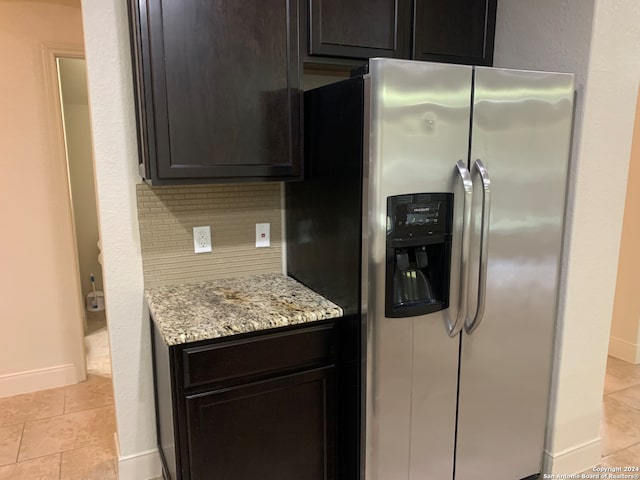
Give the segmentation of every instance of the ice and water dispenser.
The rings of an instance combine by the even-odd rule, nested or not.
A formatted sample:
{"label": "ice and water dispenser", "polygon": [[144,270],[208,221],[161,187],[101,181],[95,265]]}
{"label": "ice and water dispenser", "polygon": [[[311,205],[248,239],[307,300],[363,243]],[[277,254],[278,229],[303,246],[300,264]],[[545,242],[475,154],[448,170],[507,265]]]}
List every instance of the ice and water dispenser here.
{"label": "ice and water dispenser", "polygon": [[387,197],[386,273],[385,313],[386,317],[406,317],[426,314],[449,308],[449,294],[453,208],[453,193],[420,193]]}

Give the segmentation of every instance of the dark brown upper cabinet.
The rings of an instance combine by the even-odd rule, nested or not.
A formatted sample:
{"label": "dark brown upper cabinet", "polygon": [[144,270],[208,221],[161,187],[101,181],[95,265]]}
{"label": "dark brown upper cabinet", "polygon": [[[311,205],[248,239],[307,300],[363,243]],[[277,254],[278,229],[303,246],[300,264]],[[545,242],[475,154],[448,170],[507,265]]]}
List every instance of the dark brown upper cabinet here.
{"label": "dark brown upper cabinet", "polygon": [[360,58],[383,57],[407,58],[410,52],[409,38],[411,14],[411,0],[309,0],[308,12],[309,54],[338,57]]}
{"label": "dark brown upper cabinet", "polygon": [[302,29],[306,31],[308,45],[305,63],[345,65],[358,65],[355,61],[376,57],[388,57],[490,66],[493,61],[493,49],[497,0],[309,0]]}
{"label": "dark brown upper cabinet", "polygon": [[493,54],[497,0],[414,0],[413,59],[422,60],[491,66],[493,62]]}
{"label": "dark brown upper cabinet", "polygon": [[141,173],[149,183],[158,185],[257,180],[284,180],[301,178],[301,146],[301,59],[299,47],[299,0],[271,0],[267,6],[261,1],[211,0],[130,0],[131,24],[140,151]]}

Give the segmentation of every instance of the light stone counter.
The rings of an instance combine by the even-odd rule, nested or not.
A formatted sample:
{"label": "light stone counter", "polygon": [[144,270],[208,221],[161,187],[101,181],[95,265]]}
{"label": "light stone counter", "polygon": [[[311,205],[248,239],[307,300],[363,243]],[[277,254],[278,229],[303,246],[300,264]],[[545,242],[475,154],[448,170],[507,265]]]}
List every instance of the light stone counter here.
{"label": "light stone counter", "polygon": [[260,275],[153,288],[145,290],[145,297],[154,321],[165,341],[169,346],[292,325],[306,323],[344,316],[341,308],[291,278],[278,274],[263,274]]}

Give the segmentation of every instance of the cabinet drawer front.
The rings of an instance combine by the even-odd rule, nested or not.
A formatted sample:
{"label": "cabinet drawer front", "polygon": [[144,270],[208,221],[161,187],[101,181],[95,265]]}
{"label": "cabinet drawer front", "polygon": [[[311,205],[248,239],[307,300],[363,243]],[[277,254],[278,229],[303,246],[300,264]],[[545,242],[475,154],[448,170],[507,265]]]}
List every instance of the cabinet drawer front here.
{"label": "cabinet drawer front", "polygon": [[334,324],[325,325],[235,341],[227,342],[211,345],[183,349],[184,384],[186,388],[208,383],[289,370],[302,367],[325,364],[333,361],[334,353],[333,342]]}

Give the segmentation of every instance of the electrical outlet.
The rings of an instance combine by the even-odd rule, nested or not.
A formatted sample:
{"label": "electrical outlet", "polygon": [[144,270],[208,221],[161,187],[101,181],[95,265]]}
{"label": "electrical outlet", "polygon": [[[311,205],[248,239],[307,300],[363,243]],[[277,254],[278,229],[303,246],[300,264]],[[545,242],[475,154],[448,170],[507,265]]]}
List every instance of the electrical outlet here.
{"label": "electrical outlet", "polygon": [[256,223],[256,248],[269,247],[270,245],[270,223]]}
{"label": "electrical outlet", "polygon": [[202,253],[212,252],[211,231],[210,226],[200,226],[198,227],[193,227],[194,250],[195,254]]}

